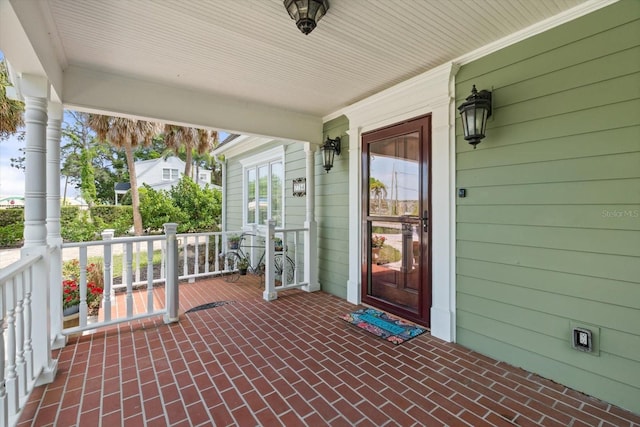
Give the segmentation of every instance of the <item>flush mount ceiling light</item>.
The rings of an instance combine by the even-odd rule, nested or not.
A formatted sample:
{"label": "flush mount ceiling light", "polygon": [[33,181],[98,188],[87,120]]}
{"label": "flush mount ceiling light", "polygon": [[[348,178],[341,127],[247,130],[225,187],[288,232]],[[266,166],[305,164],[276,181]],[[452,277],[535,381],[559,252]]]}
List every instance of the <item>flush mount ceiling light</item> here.
{"label": "flush mount ceiling light", "polygon": [[333,167],[334,159],[334,154],[340,155],[341,147],[341,141],[340,137],[336,137],[335,139],[331,139],[327,137],[327,139],[322,147],[323,155],[323,165],[324,169],[328,172]]}
{"label": "flush mount ceiling light", "polygon": [[492,95],[490,91],[485,90],[477,91],[474,84],[470,96],[458,107],[461,117],[465,140],[472,144],[475,150],[477,144],[485,137],[485,133],[487,120],[492,114]]}
{"label": "flush mount ceiling light", "polygon": [[284,5],[288,12],[291,18],[295,20],[297,26],[301,32],[307,35],[314,29],[321,18],[325,15],[329,8],[328,0],[284,0]]}

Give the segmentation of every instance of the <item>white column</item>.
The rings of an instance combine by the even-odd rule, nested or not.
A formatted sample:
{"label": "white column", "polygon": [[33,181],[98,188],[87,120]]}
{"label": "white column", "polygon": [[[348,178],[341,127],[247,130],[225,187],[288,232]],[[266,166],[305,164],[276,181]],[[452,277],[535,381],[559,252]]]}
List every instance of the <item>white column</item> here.
{"label": "white column", "polygon": [[46,141],[48,98],[49,93],[47,80],[40,77],[23,75],[20,81],[20,86],[25,99],[26,146],[25,150],[26,162],[25,198],[24,249],[41,246],[46,246],[46,202],[45,198],[46,192]]}
{"label": "white column", "polygon": [[305,143],[306,167],[306,218],[303,226],[308,230],[305,237],[305,242],[304,263],[305,267],[304,272],[304,281],[309,284],[301,288],[307,292],[320,291],[320,286],[318,276],[318,228],[315,216],[315,159],[316,145],[309,143]]}
{"label": "white column", "polygon": [[57,370],[57,361],[51,359],[50,285],[51,281],[47,248],[46,209],[46,140],[48,113],[49,83],[45,77],[23,74],[19,80],[20,91],[25,99],[26,154],[25,207],[24,214],[25,218],[24,245],[21,251],[21,255],[42,254],[44,258],[34,266],[31,279],[33,284],[31,306],[39,309],[32,311],[33,332],[32,337],[34,366],[40,369],[36,385],[52,382]]}
{"label": "white column", "polygon": [[48,102],[48,112],[46,152],[46,204],[47,218],[46,222],[47,234],[47,243],[53,250],[50,254],[50,269],[49,274],[51,281],[50,295],[51,307],[51,330],[52,348],[62,348],[66,343],[66,338],[61,332],[63,327],[62,316],[62,259],[61,246],[62,242],[60,222],[60,176],[61,164],[60,157],[61,135],[61,126],[63,109],[60,103]]}
{"label": "white column", "polygon": [[361,157],[360,146],[360,128],[350,128],[347,132],[349,139],[349,219],[349,272],[347,288],[347,300],[354,304],[360,304],[361,300],[361,264],[357,261],[360,259],[361,241],[360,233],[361,227],[360,220],[361,216],[360,161]]}

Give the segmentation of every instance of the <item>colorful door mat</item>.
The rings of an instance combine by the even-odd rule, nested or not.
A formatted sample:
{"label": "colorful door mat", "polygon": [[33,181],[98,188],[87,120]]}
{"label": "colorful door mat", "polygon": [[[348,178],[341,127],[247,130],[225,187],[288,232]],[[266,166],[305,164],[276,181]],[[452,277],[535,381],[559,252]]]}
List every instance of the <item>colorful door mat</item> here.
{"label": "colorful door mat", "polygon": [[409,340],[421,334],[427,330],[405,320],[390,315],[381,311],[369,308],[363,308],[342,316],[342,319],[381,338],[391,342],[397,345]]}

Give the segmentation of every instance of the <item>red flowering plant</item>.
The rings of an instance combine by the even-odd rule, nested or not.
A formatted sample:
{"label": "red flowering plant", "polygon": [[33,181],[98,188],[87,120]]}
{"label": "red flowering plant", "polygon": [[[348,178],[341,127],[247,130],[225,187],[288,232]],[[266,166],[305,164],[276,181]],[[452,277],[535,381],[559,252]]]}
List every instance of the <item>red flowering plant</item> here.
{"label": "red flowering plant", "polygon": [[[86,299],[89,315],[96,315],[100,306],[104,289],[103,268],[100,262],[90,263],[86,268],[86,272],[87,288]],[[79,283],[80,275],[80,268],[78,259],[74,259],[63,263],[63,310],[80,304],[80,287]]]}
{"label": "red flowering plant", "polygon": [[371,238],[371,244],[372,248],[381,248],[386,240],[386,237],[378,235],[373,235]]}

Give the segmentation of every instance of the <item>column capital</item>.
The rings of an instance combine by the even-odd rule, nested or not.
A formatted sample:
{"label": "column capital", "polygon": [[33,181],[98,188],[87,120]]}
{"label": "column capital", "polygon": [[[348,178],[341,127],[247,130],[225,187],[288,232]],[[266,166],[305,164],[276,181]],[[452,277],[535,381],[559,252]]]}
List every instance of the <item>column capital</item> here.
{"label": "column capital", "polygon": [[52,101],[48,101],[48,116],[50,120],[62,120],[63,114],[63,107],[61,103]]}
{"label": "column capital", "polygon": [[24,73],[18,79],[18,83],[20,94],[24,97],[32,97],[49,99],[50,93],[50,86],[48,80],[44,77]]}

